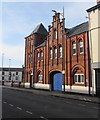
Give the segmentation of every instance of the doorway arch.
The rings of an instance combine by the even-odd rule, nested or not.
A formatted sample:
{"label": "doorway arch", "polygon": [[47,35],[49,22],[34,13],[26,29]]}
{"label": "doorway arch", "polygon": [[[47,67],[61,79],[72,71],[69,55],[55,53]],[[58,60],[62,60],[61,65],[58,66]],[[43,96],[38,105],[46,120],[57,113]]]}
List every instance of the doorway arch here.
{"label": "doorway arch", "polygon": [[58,71],[54,71],[50,73],[50,77],[51,89],[53,91],[62,91],[62,73]]}

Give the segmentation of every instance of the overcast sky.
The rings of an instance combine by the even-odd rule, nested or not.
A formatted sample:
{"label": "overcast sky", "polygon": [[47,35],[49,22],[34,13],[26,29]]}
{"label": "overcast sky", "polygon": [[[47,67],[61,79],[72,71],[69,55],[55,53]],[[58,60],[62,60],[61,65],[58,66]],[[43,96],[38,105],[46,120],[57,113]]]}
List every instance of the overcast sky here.
{"label": "overcast sky", "polygon": [[[65,26],[69,28],[75,26],[84,22],[88,20],[86,18],[87,14],[86,9],[87,9],[97,4],[95,3],[97,2],[2,2],[2,21],[0,25],[2,25],[2,30],[1,29],[0,31],[2,31],[2,48],[0,46],[0,65],[1,67],[2,59],[2,53],[4,53],[3,65],[4,67],[8,67],[9,65],[9,59],[11,59],[10,67],[21,67],[24,63],[24,50],[25,46],[24,45],[25,41],[24,38],[31,33],[34,29],[39,23],[43,23],[47,30],[49,24],[51,24],[52,20],[53,13],[52,12],[53,9],[61,13],[64,6],[65,16]],[[1,4],[0,6],[1,8]]]}

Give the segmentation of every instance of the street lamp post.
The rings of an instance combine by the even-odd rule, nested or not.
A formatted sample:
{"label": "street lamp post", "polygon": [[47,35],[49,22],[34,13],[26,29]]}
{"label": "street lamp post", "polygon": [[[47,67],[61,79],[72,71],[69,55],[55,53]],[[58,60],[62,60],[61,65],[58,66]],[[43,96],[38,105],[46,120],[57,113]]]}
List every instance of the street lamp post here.
{"label": "street lamp post", "polygon": [[63,92],[65,93],[65,60],[64,62],[65,58],[64,49],[65,47],[64,40],[65,42],[64,38],[64,34],[65,24],[64,11],[64,7],[63,9],[63,15],[62,13],[63,19],[62,18],[63,22],[62,35],[62,46],[63,52],[62,50],[63,54],[62,52],[63,58],[62,67],[62,71],[64,71],[63,74],[63,80],[64,84],[63,82],[64,86]]}
{"label": "street lamp post", "polygon": [[11,59],[9,59],[9,79],[11,79],[10,67]]}
{"label": "street lamp post", "polygon": [[[4,53],[2,53],[2,74],[3,72],[3,67],[4,57]],[[2,81],[2,86],[3,84],[3,79]]]}

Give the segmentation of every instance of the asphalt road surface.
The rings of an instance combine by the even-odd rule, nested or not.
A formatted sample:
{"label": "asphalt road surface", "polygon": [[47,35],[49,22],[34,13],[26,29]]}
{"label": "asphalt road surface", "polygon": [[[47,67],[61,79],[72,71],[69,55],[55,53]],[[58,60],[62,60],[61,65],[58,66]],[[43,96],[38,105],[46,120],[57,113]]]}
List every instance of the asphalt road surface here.
{"label": "asphalt road surface", "polygon": [[15,90],[7,88],[3,88],[2,92],[3,96],[2,95],[2,100],[1,99],[0,101],[2,101],[2,117],[3,119],[6,118],[40,118],[46,120],[47,120],[50,118],[98,118],[98,112],[100,109],[98,108],[98,104],[94,103],[87,102],[83,101],[76,100],[63,98],[46,95],[32,94],[34,93],[25,92],[17,90]]}

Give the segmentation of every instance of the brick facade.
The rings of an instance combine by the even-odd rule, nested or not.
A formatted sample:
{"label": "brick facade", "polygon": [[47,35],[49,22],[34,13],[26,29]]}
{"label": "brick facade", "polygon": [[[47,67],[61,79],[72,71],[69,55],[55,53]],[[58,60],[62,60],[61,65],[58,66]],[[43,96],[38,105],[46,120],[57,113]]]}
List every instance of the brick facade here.
{"label": "brick facade", "polygon": [[[53,21],[51,26],[48,26],[48,33],[44,34],[40,29],[41,32],[39,32],[39,27],[41,27],[41,23],[38,27],[37,30],[38,31],[37,33],[33,32],[32,34],[25,38],[25,82],[30,83],[31,86],[34,87],[34,83],[47,84],[51,85],[50,89],[53,90],[53,85],[52,78],[53,74],[58,73],[58,72],[62,74],[64,72],[62,79],[62,84],[74,86],[85,86],[85,88],[88,84],[88,80],[90,79],[90,59],[89,54],[88,27],[88,23],[84,23],[75,27],[71,29],[64,28],[64,19],[61,20],[60,17],[60,13],[55,13],[55,15],[53,17]],[[82,80],[83,78],[83,82],[75,82],[75,78],[77,80]],[[86,30],[82,29],[84,28],[85,25],[87,29]],[[74,54],[73,55],[73,50],[76,53]],[[80,29],[81,27],[81,31]],[[75,32],[76,30],[76,34]]]}

